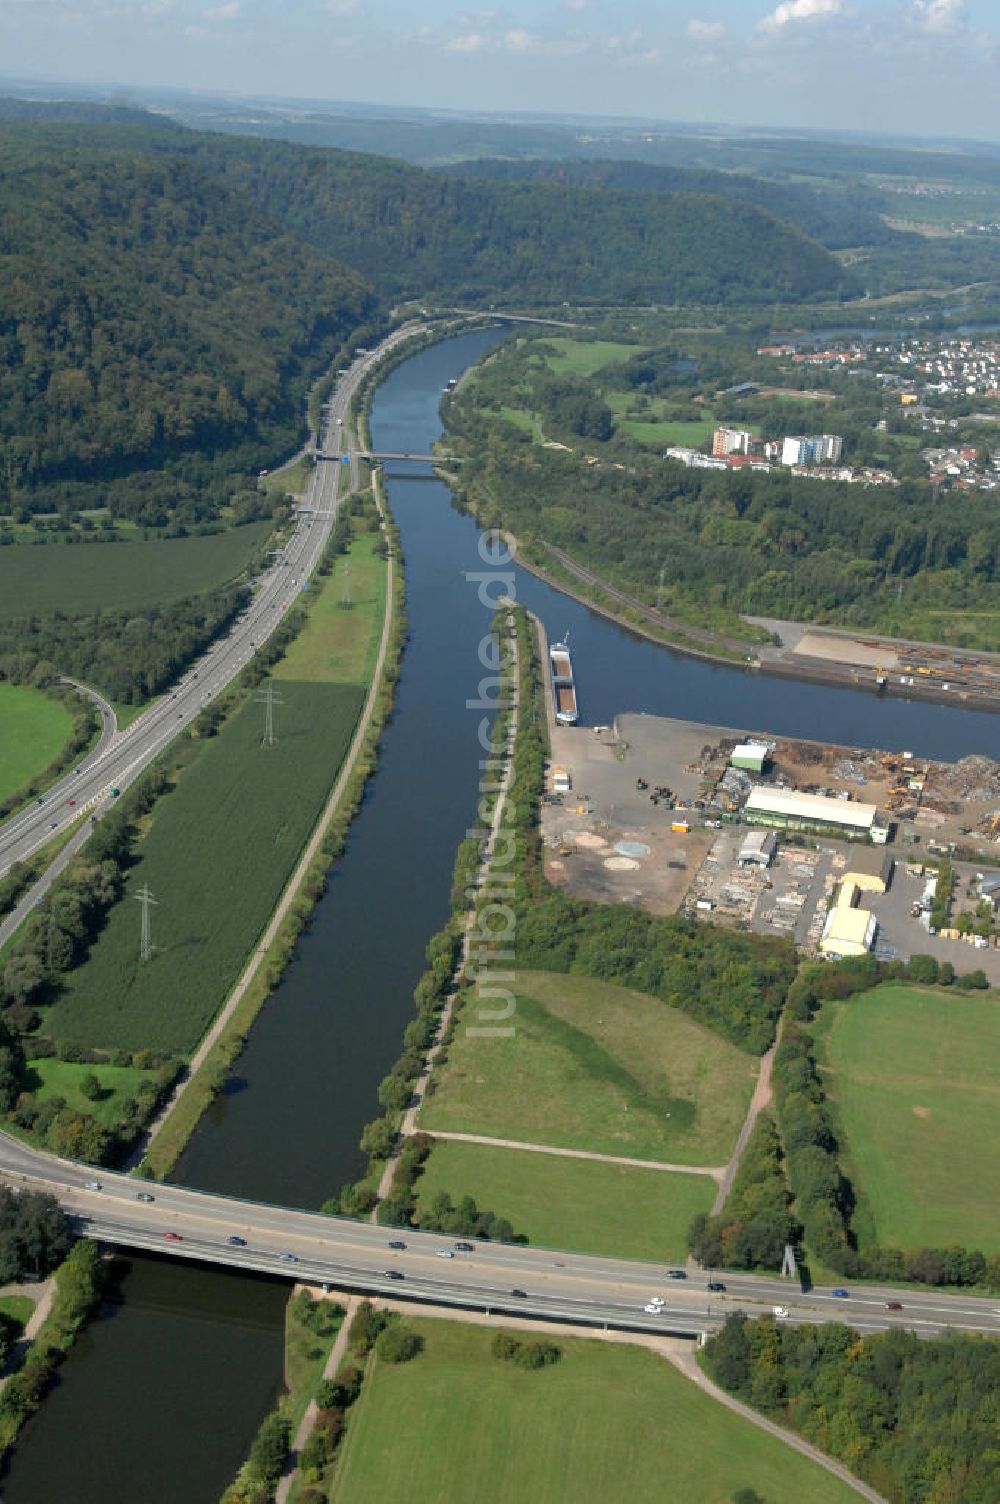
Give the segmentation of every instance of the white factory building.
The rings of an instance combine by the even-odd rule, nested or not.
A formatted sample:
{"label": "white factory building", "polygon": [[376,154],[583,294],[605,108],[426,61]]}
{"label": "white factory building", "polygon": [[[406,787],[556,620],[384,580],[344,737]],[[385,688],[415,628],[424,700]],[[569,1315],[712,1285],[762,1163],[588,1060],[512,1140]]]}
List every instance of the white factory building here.
{"label": "white factory building", "polygon": [[876,805],[768,787],[763,785],[752,789],[744,807],[744,819],[748,824],[820,834],[884,845],[888,836],[888,828],[879,820]]}

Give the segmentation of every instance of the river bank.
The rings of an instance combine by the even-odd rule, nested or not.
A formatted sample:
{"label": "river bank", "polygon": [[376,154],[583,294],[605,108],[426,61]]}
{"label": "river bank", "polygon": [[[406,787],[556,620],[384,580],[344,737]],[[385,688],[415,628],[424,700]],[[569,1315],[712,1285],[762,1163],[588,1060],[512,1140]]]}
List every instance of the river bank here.
{"label": "river bank", "polygon": [[[746,651],[746,646],[669,618],[575,562],[561,550],[550,549],[561,569],[547,569],[521,549],[515,536],[505,530],[504,535],[517,555],[518,565],[557,590],[642,637],[678,653],[708,662],[808,683],[861,690],[875,695],[943,705],[960,704],[993,713],[1000,712],[1000,660],[997,655],[978,651],[967,656],[988,666],[995,660],[996,688],[975,693],[962,688],[961,652],[946,644],[922,643],[876,634],[861,635],[848,629],[806,622],[781,624],[794,630],[798,637],[828,638],[843,644],[846,652],[852,644],[880,650],[868,663],[839,661],[832,658],[798,656],[796,647],[779,643]],[[917,657],[935,655],[955,665],[951,678],[935,668],[935,680],[884,672],[884,666],[898,659],[901,653]]]}

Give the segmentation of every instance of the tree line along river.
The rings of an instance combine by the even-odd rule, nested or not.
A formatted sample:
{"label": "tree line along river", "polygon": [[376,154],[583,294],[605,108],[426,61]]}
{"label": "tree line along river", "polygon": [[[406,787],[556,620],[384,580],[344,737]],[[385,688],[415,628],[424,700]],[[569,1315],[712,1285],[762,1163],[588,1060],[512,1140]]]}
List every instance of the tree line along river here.
{"label": "tree line along river", "polygon": [[[486,572],[476,523],[456,509],[446,487],[419,465],[391,464],[386,487],[405,553],[409,631],[394,717],[381,741],[379,768],[297,954],[255,1025],[234,1079],[203,1120],[173,1178],[187,1184],[275,1203],[315,1207],[362,1168],[359,1131],[378,1111],[376,1087],[400,1050],[428,938],[446,918],[454,852],[475,814],[480,711],[466,708],[484,672],[477,653],[492,616],[472,576]],[[281,1386],[285,1285],[153,1258],[134,1258],[117,1296],[77,1342],[50,1396],[23,1432],[2,1485],[8,1504],[46,1504],[63,1497],[87,1504],[140,1499],[146,1504],[216,1504]],[[682,656],[639,638],[515,567],[515,595],[542,618],[551,638],[571,634],[583,721],[609,724],[620,711],[641,711],[856,745],[910,748],[943,759],[996,748],[1000,726],[992,715],[758,675]],[[375,394],[370,429],[375,450],[427,452],[441,431],[438,408],[441,389],[503,335],[482,330],[425,349],[394,370]]]}

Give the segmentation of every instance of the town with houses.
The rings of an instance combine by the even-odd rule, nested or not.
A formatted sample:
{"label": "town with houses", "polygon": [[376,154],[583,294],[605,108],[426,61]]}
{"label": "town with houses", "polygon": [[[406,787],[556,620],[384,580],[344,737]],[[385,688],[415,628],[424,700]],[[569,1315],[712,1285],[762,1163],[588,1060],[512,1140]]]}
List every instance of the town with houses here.
{"label": "town with houses", "polygon": [[857,467],[840,463],[843,450],[843,437],[833,434],[785,435],[782,439],[763,440],[748,430],[721,426],[714,429],[711,454],[683,446],[672,446],[665,451],[665,458],[676,460],[691,468],[730,470],[746,468],[756,471],[769,471],[776,466],[788,467],[793,474],[820,480],[832,480],[873,485],[899,484],[894,475],[888,470],[866,466]]}
{"label": "town with houses", "polygon": [[[897,397],[908,427],[937,439],[921,451],[930,483],[937,489],[994,491],[1000,487],[1000,446],[961,438],[960,428],[1000,426],[1000,409],[976,410],[975,401],[996,402],[1000,397],[1000,339],[948,333],[939,335],[903,334],[893,338],[839,340],[819,348],[805,348],[799,342],[773,343],[759,347],[756,355],[810,368],[845,369],[851,375],[873,379]],[[765,440],[745,428],[718,426],[712,436],[710,450],[679,446],[668,447],[663,456],[692,468],[767,471],[779,466],[805,478],[871,485],[897,485],[900,481],[890,469],[849,463],[843,460],[844,440],[837,434],[789,434]],[[756,383],[748,382],[736,390],[748,396],[758,390]],[[884,432],[889,425],[884,418],[876,426]]]}

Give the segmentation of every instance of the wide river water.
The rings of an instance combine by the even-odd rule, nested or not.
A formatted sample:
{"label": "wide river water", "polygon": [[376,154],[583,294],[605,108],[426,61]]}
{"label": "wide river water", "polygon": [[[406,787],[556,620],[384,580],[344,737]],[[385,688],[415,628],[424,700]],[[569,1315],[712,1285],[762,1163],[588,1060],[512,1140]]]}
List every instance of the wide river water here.
{"label": "wide river water", "polygon": [[[235,1079],[201,1124],[174,1177],[182,1182],[271,1202],[314,1207],[360,1170],[359,1130],[378,1110],[375,1088],[399,1052],[428,938],[446,918],[452,860],[476,806],[479,710],[467,708],[484,673],[477,654],[492,615],[471,575],[502,573],[482,560],[476,523],[455,508],[447,488],[418,466],[392,465],[386,486],[405,554],[409,633],[395,715],[382,740],[378,771],[296,957],[255,1025]],[[48,1504],[65,1497],[80,1503],[215,1504],[280,1385],[284,1286],[151,1258],[136,1259],[116,1301],[73,1349],[55,1391],[25,1429],[2,1487],[8,1504]],[[637,711],[947,758],[1000,747],[1000,719],[991,715],[770,677],[683,657],[633,635],[517,568],[513,591],[543,619],[551,638],[571,633],[583,721],[608,724],[618,712]],[[376,450],[425,452],[441,432],[438,410],[441,389],[501,336],[482,331],[430,347],[394,370],[376,394],[370,427]]]}

